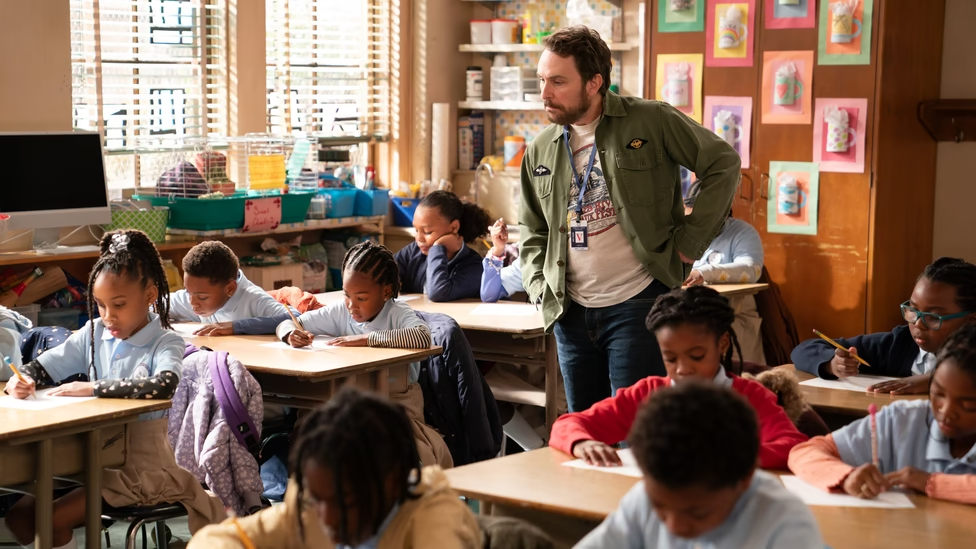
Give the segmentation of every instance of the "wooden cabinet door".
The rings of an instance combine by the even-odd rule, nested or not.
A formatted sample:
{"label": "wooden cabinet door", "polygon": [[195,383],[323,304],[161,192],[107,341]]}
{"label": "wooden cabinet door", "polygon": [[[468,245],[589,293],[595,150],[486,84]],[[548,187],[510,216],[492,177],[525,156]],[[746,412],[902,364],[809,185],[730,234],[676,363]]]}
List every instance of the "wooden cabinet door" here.
{"label": "wooden cabinet door", "polygon": [[[770,161],[813,161],[813,125],[761,124],[761,92],[757,89],[753,155],[757,174],[753,221],[762,238],[765,252],[765,264],[772,278],[780,287],[783,296],[796,322],[801,339],[807,339],[814,327],[831,336],[844,337],[864,333],[866,325],[866,289],[869,255],[870,195],[873,136],[873,116],[876,67],[876,38],[879,33],[875,31],[871,65],[849,66],[814,65],[813,87],[804,91],[825,98],[868,98],[865,173],[860,174],[820,173],[818,233],[814,236],[773,233],[767,232],[767,217],[776,213],[768,211],[767,202],[771,184],[768,177]],[[763,29],[759,35],[755,62],[761,71],[763,51],[817,50],[817,29]],[[875,10],[875,30],[879,22]]]}

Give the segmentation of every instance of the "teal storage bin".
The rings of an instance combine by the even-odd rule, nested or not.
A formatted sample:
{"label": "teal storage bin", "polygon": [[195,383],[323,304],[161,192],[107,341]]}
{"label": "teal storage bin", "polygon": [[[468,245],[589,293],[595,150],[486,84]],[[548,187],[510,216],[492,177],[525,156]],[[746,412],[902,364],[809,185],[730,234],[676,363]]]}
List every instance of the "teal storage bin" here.
{"label": "teal storage bin", "polygon": [[317,194],[315,190],[307,191],[293,191],[291,190],[282,196],[282,223],[300,223],[305,221],[310,205],[312,198]]}
{"label": "teal storage bin", "polygon": [[411,199],[407,198],[391,197],[390,201],[393,207],[393,214],[394,226],[403,227],[413,227],[413,221],[414,213],[421,199]]}
{"label": "teal storage bin", "polygon": [[389,196],[389,189],[377,189],[373,190],[357,190],[356,194],[354,216],[373,216],[386,215],[388,206]]}
{"label": "teal storage bin", "polygon": [[338,218],[351,217],[354,215],[357,189],[346,189],[324,188],[317,191],[327,199],[326,212],[326,218]]}
{"label": "teal storage bin", "polygon": [[75,330],[79,329],[80,310],[67,308],[51,308],[47,309],[41,309],[38,315],[38,325],[43,326],[57,326],[66,328],[70,330]]}
{"label": "teal storage bin", "polygon": [[145,195],[134,195],[133,199],[148,201],[154,206],[165,206],[170,208],[170,214],[167,226],[173,228],[204,231],[241,228],[244,224],[246,194],[240,193],[225,198],[215,199],[180,198],[163,196]]}

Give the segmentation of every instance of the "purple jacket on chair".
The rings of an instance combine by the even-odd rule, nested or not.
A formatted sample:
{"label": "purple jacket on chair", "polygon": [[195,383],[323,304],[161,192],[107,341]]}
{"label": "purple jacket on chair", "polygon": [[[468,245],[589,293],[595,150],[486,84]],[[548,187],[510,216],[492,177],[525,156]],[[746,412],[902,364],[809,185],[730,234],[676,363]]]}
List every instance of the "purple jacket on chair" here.
{"label": "purple jacket on chair", "polygon": [[[260,497],[264,489],[257,460],[238,440],[228,424],[216,398],[208,366],[208,357],[213,352],[202,349],[184,358],[181,380],[172,401],[168,423],[168,437],[179,465],[193,473],[195,477],[217,495],[226,507],[233,509],[239,515],[243,515],[255,505],[260,506]],[[235,357],[227,355],[227,365],[230,376],[244,406],[259,432],[263,421],[264,403],[260,385]]]}

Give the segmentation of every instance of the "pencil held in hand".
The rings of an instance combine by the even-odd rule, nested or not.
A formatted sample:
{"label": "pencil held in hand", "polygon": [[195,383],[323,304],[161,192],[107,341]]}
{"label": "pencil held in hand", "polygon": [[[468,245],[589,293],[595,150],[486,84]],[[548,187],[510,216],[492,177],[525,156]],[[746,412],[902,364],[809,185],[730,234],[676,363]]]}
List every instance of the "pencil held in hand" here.
{"label": "pencil held in hand", "polygon": [[[832,339],[815,329],[814,328],[813,333],[829,343],[836,348],[844,351],[848,353],[848,349],[845,348]],[[868,363],[857,355],[853,353],[852,357],[860,363],[867,367],[871,367]]]}
{"label": "pencil held in hand", "polygon": [[[29,385],[29,383],[12,363],[9,357],[4,357],[3,360],[16,376],[20,382],[24,383],[25,385]],[[36,399],[35,395],[31,394],[30,396],[32,396]]]}
{"label": "pencil held in hand", "polygon": [[312,334],[306,331],[301,323],[296,316],[292,313],[290,308],[286,304],[285,308],[293,322],[295,326],[295,330],[296,330],[307,335],[310,341],[312,338]]}

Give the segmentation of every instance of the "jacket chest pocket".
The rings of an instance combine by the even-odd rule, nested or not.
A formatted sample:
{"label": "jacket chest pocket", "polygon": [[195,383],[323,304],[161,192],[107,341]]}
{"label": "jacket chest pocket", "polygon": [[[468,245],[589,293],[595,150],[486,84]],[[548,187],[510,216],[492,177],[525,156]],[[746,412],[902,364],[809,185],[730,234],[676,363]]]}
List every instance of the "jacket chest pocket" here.
{"label": "jacket chest pocket", "polygon": [[548,198],[552,192],[552,175],[548,175],[544,176],[540,176],[532,177],[531,184],[536,193],[537,197],[540,199]]}
{"label": "jacket chest pocket", "polygon": [[650,148],[643,150],[627,150],[615,152],[615,161],[624,194],[629,204],[639,206],[650,206],[662,201],[670,202],[675,182],[666,180],[660,176],[660,170],[656,169],[663,163],[663,150]]}

